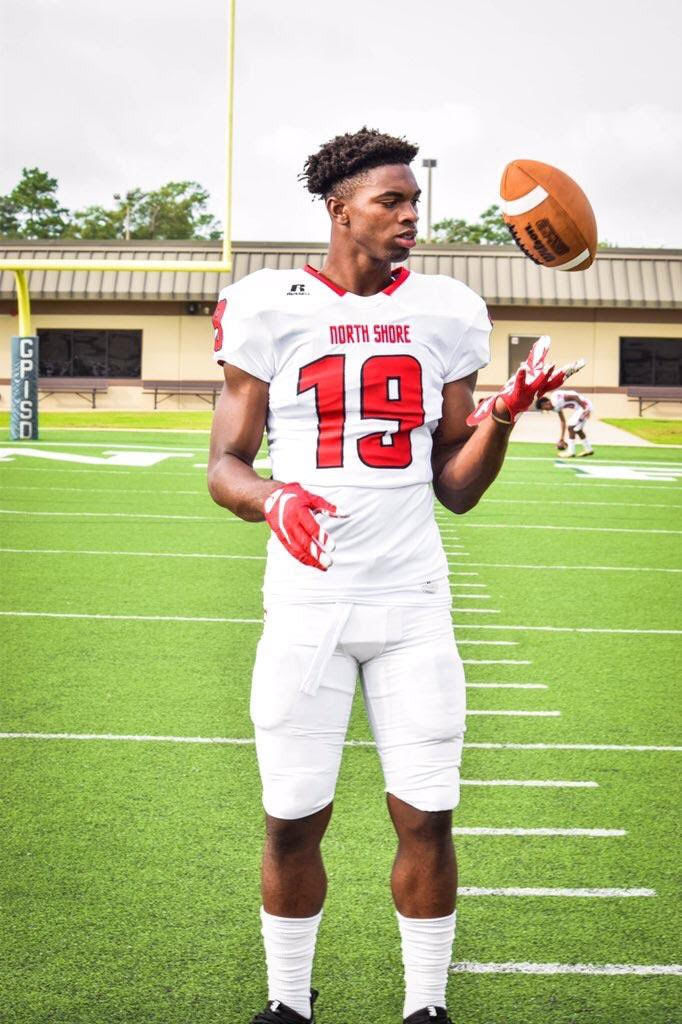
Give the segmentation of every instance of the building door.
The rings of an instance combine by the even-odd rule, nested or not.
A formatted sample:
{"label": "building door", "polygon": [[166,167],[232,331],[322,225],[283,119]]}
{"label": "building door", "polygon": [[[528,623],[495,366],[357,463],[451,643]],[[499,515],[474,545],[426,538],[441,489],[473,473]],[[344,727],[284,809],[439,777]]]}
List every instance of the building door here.
{"label": "building door", "polygon": [[509,376],[515,373],[521,364],[527,357],[533,344],[537,341],[539,336],[521,336],[514,335],[509,336],[508,355]]}

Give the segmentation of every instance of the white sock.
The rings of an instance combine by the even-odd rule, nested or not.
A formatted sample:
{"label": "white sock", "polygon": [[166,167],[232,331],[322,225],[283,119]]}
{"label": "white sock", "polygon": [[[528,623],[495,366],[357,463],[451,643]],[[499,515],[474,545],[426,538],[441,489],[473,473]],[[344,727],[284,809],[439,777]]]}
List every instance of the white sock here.
{"label": "white sock", "polygon": [[584,451],[589,452],[593,450],[591,445],[589,441],[585,438],[582,442],[582,444]]}
{"label": "white sock", "polygon": [[575,440],[570,438],[567,442],[567,447],[566,451],[568,456],[573,456],[575,453]]}
{"label": "white sock", "polygon": [[427,1006],[445,1007],[448,972],[451,961],[456,923],[456,910],[449,916],[432,919],[406,918],[396,911],[401,937],[403,962],[405,971],[405,1000],[403,1012],[404,1018]]}
{"label": "white sock", "polygon": [[261,907],[262,934],[265,948],[268,982],[268,1001],[278,1000],[306,1018],[311,1017],[310,987],[317,934],[323,911],[312,917],[302,918],[287,918],[270,915]]}

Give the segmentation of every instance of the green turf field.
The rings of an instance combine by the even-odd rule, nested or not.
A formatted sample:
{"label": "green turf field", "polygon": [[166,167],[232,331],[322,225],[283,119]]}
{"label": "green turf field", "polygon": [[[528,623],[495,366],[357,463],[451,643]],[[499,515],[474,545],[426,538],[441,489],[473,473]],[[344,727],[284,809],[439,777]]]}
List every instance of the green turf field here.
{"label": "green turf field", "polygon": [[[29,456],[18,445],[0,444],[3,673],[0,755],[2,763],[4,930],[0,1018],[14,1024],[245,1024],[265,1000],[258,885],[262,816],[248,705],[249,676],[261,619],[260,589],[267,526],[245,524],[213,505],[205,490],[206,436],[118,433],[110,428],[100,434],[46,431]],[[449,999],[455,1024],[672,1024],[679,1021],[679,899],[675,843],[679,825],[679,695],[682,623],[682,456],[673,450],[601,448],[598,457],[559,465],[541,446],[517,444],[487,498],[463,519],[438,512],[451,562],[456,630],[468,671],[470,711],[456,829],[480,831],[456,836],[462,894]],[[330,884],[314,977],[321,989],[318,1024],[396,1024],[401,1020],[402,984],[398,935],[387,883],[394,847],[376,757],[370,744],[346,748],[333,821],[324,844]],[[152,466],[132,466],[111,452],[152,452],[167,456]],[[368,741],[371,737],[359,703],[347,738]],[[548,834],[487,834],[520,829],[549,829]]]}
{"label": "green turf field", "polygon": [[682,445],[682,419],[670,420],[658,420],[641,418],[624,419],[608,418],[604,419],[605,422],[620,428],[656,444]]}

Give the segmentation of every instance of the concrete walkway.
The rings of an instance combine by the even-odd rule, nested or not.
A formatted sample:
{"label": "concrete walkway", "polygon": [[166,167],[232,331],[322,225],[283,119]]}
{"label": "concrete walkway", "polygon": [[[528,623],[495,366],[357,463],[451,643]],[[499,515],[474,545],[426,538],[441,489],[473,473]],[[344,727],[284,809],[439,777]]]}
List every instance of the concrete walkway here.
{"label": "concrete walkway", "polygon": [[[523,414],[514,429],[511,439],[516,442],[531,442],[556,445],[560,433],[560,422],[557,414],[553,412],[544,413],[533,411]],[[592,417],[587,422],[586,435],[594,447],[616,445],[638,447],[658,447],[651,442]]]}

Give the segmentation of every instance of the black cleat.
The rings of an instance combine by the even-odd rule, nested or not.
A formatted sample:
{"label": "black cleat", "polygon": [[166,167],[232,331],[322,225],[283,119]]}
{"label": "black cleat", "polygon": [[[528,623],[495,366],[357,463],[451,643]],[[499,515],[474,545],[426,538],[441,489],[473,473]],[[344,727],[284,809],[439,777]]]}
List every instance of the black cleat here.
{"label": "black cleat", "polygon": [[403,1024],[453,1024],[445,1007],[428,1006],[413,1013],[404,1019]]}
{"label": "black cleat", "polygon": [[[251,1024],[314,1024],[314,1011],[309,1018],[305,1018],[300,1014],[278,1000],[273,1000],[267,1003],[266,1008],[252,1019]],[[318,996],[318,991],[312,988],[310,997],[311,999],[311,1006],[313,1006]]]}

